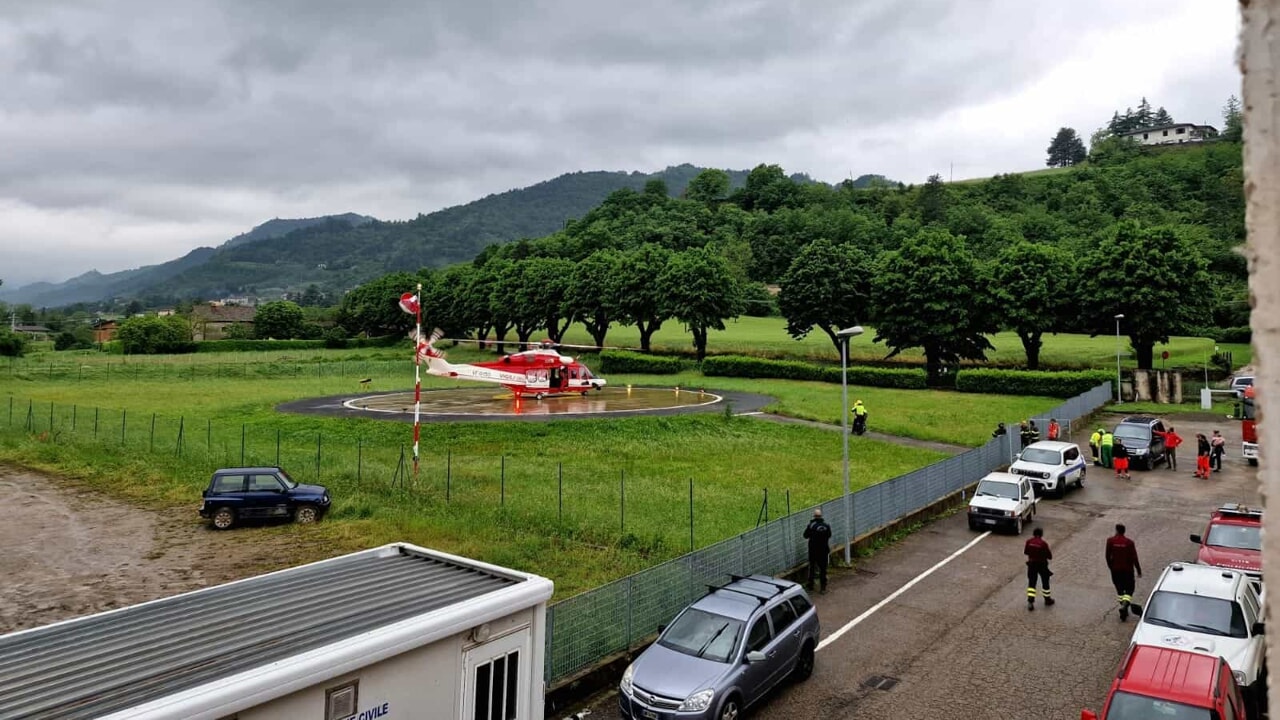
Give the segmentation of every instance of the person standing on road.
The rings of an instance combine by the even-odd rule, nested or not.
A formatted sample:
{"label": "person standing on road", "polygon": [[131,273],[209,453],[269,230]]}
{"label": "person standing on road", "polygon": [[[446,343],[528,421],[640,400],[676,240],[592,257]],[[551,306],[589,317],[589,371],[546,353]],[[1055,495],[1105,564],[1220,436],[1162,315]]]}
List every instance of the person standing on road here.
{"label": "person standing on road", "polygon": [[1027,602],[1029,611],[1034,611],[1035,607],[1037,578],[1039,578],[1046,607],[1054,605],[1056,601],[1051,597],[1050,578],[1053,573],[1049,569],[1048,563],[1052,558],[1052,552],[1047,542],[1043,540],[1043,530],[1038,526],[1033,532],[1033,537],[1027,540],[1024,547],[1024,553],[1027,558]]}
{"label": "person standing on road", "polygon": [[1211,445],[1209,440],[1203,433],[1196,433],[1197,445],[1197,459],[1196,470],[1193,476],[1203,479],[1208,479],[1210,472],[1210,461]]}
{"label": "person standing on road", "polygon": [[1051,418],[1047,430],[1047,439],[1051,441],[1058,441],[1060,437],[1061,428],[1056,418]]}
{"label": "person standing on road", "polygon": [[1167,468],[1174,471],[1177,471],[1176,453],[1176,449],[1183,443],[1183,439],[1176,433],[1176,429],[1171,426],[1168,431],[1162,432],[1157,431],[1159,435],[1163,438],[1164,444],[1166,450]]}
{"label": "person standing on road", "polygon": [[825,593],[827,584],[827,571],[830,552],[829,542],[832,534],[831,528],[823,518],[822,510],[819,508],[814,510],[813,518],[804,531],[803,536],[808,542],[808,550],[809,570],[807,587],[811,592],[814,588],[815,578],[820,584],[820,592]]}
{"label": "person standing on road", "polygon": [[1110,431],[1104,430],[1100,440],[1102,466],[1108,468],[1112,468],[1112,456],[1114,440],[1114,436]]}
{"label": "person standing on road", "polygon": [[1104,428],[1099,427],[1090,437],[1089,443],[1094,466],[1101,466],[1100,453],[1101,438],[1105,432]]}
{"label": "person standing on road", "polygon": [[1121,438],[1115,438],[1113,444],[1111,452],[1116,478],[1128,480],[1132,478],[1129,473],[1129,452]]}
{"label": "person standing on road", "polygon": [[1134,542],[1126,536],[1126,526],[1118,523],[1115,527],[1115,534],[1106,541],[1105,557],[1117,595],[1121,622],[1127,620],[1135,586],[1135,571],[1138,578],[1142,577],[1142,571]]}
{"label": "person standing on road", "polygon": [[1214,430],[1212,438],[1210,438],[1210,466],[1214,472],[1220,472],[1222,464],[1222,460],[1225,450],[1225,439],[1218,430]]}
{"label": "person standing on road", "polygon": [[1034,419],[1029,421],[1029,434],[1031,443],[1039,442],[1041,438],[1040,431]]}
{"label": "person standing on road", "polygon": [[1031,434],[1026,419],[1020,422],[1019,433],[1020,441],[1022,448],[1026,448],[1031,442]]}

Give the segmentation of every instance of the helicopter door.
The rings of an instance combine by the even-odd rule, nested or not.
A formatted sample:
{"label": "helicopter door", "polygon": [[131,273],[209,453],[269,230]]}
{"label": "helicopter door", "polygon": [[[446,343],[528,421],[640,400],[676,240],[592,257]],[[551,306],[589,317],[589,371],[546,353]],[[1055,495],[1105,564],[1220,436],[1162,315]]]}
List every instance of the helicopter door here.
{"label": "helicopter door", "polygon": [[559,389],[561,384],[561,374],[559,368],[550,368],[550,377],[549,386],[554,389]]}

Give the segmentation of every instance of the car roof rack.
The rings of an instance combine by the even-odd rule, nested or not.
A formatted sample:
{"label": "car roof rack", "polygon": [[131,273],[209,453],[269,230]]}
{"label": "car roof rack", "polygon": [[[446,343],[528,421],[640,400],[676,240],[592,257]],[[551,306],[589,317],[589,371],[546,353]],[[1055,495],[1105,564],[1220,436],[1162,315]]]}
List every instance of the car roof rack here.
{"label": "car roof rack", "polygon": [[1263,509],[1257,509],[1251,508],[1241,503],[1228,503],[1218,507],[1218,512],[1223,514],[1238,515],[1257,516],[1261,517],[1263,513]]}
{"label": "car roof rack", "polygon": [[731,579],[735,582],[745,580],[749,580],[774,587],[776,590],[773,595],[781,594],[791,587],[778,582],[771,578],[759,575],[743,576],[730,574]]}
{"label": "car roof rack", "polygon": [[[731,583],[723,585],[706,584],[709,594],[721,590],[735,593],[753,598],[761,605],[786,590],[786,586],[761,578],[730,574]],[[751,580],[765,584],[771,585],[777,589],[769,595],[762,595],[749,589],[732,587],[732,582],[737,582],[743,580]]]}

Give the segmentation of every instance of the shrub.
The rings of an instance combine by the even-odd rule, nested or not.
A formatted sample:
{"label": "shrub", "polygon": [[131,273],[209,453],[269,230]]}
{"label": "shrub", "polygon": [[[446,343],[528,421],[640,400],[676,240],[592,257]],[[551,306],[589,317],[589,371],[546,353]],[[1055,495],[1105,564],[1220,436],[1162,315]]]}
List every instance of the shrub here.
{"label": "shrub", "polygon": [[325,340],[265,340],[243,339],[225,339],[198,342],[196,351],[201,353],[218,352],[240,352],[286,350],[321,349],[325,347]]}
{"label": "shrub", "polygon": [[[841,383],[841,371],[839,367],[820,365],[796,361],[774,360],[745,356],[730,356],[711,356],[702,362],[703,375],[713,376],[802,380]],[[922,370],[855,366],[848,369],[848,383],[854,385],[902,389],[924,389],[926,377]]]}
{"label": "shrub", "polygon": [[346,348],[348,343],[348,339],[346,330],[340,326],[335,326],[325,331],[324,336],[324,347],[331,349],[337,349]]}
{"label": "shrub", "polygon": [[6,329],[0,329],[0,356],[11,357],[21,357],[25,354],[27,343],[25,337],[19,334],[11,332]]}
{"label": "shrub", "polygon": [[117,335],[125,354],[172,354],[196,352],[196,344],[191,338],[191,330],[189,322],[181,316],[174,315],[163,317],[154,316],[132,317],[120,323]]}
{"label": "shrub", "polygon": [[1083,393],[1104,382],[1114,379],[1115,375],[1107,371],[1095,370],[1060,372],[978,369],[963,369],[956,374],[956,389],[962,392],[1067,398]]}
{"label": "shrub", "polygon": [[688,368],[696,367],[696,364],[677,357],[652,355],[629,351],[605,350],[601,352],[601,373],[606,374],[676,374]]}
{"label": "shrub", "polygon": [[1251,343],[1252,335],[1251,327],[1246,326],[1234,327],[1222,328],[1216,331],[1213,335],[1218,343]]}

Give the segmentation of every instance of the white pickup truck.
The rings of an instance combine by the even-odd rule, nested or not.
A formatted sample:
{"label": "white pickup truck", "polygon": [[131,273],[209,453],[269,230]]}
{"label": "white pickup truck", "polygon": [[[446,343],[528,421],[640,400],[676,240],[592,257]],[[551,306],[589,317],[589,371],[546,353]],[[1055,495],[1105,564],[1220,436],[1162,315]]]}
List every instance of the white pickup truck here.
{"label": "white pickup truck", "polygon": [[1018,534],[1022,533],[1024,524],[1031,521],[1036,511],[1036,498],[1029,478],[1005,472],[991,472],[979,481],[968,507],[968,520],[971,531],[994,527],[1008,527]]}

